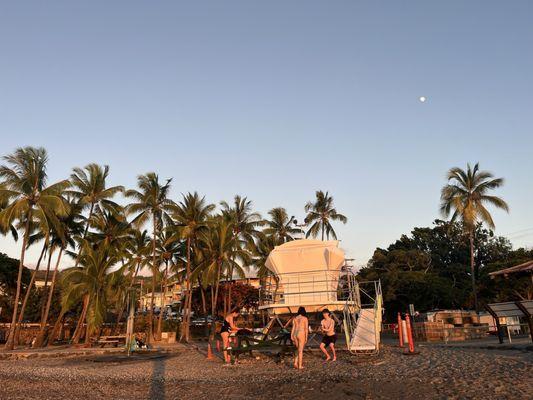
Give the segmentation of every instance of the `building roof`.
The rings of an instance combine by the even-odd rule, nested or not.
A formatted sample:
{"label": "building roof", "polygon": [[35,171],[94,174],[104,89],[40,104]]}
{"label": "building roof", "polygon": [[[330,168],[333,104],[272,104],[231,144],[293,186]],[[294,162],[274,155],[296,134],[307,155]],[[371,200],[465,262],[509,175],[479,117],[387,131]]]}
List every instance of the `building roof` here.
{"label": "building roof", "polygon": [[492,277],[500,275],[507,275],[512,273],[525,272],[533,272],[533,260],[532,260],[522,264],[497,271],[488,274]]}

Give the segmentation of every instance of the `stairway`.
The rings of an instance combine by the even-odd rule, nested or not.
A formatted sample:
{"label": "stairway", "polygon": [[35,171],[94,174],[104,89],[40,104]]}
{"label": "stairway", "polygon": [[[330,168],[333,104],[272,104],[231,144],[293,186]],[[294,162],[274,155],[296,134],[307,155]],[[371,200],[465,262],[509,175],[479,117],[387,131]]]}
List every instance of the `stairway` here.
{"label": "stairway", "polygon": [[355,331],[350,343],[350,351],[376,351],[378,347],[376,331],[375,308],[367,308],[361,310]]}

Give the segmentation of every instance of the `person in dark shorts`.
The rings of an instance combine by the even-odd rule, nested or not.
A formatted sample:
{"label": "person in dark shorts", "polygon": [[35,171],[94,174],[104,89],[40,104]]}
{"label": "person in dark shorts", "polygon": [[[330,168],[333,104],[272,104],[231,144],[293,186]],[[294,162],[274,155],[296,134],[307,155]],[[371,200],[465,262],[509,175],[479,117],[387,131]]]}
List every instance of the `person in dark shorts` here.
{"label": "person in dark shorts", "polygon": [[230,346],[230,336],[232,332],[237,332],[239,328],[235,324],[234,319],[239,316],[240,311],[237,307],[225,317],[220,331],[220,335],[222,339],[223,343],[223,351],[225,364],[229,366],[231,359],[226,349]]}
{"label": "person in dark shorts", "polygon": [[[327,308],[322,311],[323,318],[321,322],[321,329],[323,336],[320,348],[326,357],[326,361],[333,360],[331,361],[336,361],[335,345],[337,337],[335,333],[335,322],[331,315],[330,311]],[[328,352],[327,348],[330,348],[333,356],[333,359]]]}

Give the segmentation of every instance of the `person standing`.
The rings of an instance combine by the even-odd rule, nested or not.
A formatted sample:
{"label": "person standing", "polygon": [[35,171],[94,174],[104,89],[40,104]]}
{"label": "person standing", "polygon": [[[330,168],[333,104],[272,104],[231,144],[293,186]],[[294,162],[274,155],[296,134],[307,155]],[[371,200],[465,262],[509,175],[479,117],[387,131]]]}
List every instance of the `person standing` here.
{"label": "person standing", "polygon": [[236,326],[234,320],[238,317],[240,313],[240,309],[237,308],[232,311],[225,317],[221,328],[220,335],[222,339],[223,345],[223,350],[224,360],[226,365],[230,365],[231,361],[231,357],[228,353],[227,349],[230,345],[230,337],[231,333],[238,331],[239,328]]}
{"label": "person standing", "polygon": [[304,307],[299,307],[297,315],[292,321],[291,339],[296,348],[295,356],[294,361],[294,369],[303,369],[303,351],[307,342],[308,338],[309,328],[307,315]]}
{"label": "person standing", "polygon": [[[336,344],[335,322],[333,318],[331,317],[331,313],[327,308],[322,311],[323,318],[321,322],[321,329],[323,336],[320,348],[326,357],[326,361],[333,360],[331,361],[336,361],[335,342]],[[333,357],[332,359],[327,349],[329,347],[332,352]]]}

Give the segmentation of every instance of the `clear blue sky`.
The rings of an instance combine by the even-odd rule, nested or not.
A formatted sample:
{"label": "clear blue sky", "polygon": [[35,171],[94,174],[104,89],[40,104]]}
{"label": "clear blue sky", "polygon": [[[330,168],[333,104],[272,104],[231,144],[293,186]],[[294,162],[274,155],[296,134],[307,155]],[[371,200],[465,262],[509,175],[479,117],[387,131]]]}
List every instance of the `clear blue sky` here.
{"label": "clear blue sky", "polygon": [[[533,245],[533,1],[522,1],[252,1],[181,2],[91,1],[2,2],[0,6],[0,119],[1,155],[23,145],[45,146],[50,154],[50,181],[67,177],[72,167],[94,162],[110,164],[112,183],[134,186],[136,175],[152,170],[164,177],[174,177],[173,196],[196,189],[214,203],[238,193],[250,197],[261,212],[280,205],[302,220],[304,203],[313,198],[316,189],[330,190],[340,211],[348,216],[349,224],[337,228],[344,247],[359,265],[365,263],[377,246],[385,246],[415,226],[428,226],[438,215],[439,194],[447,168],[476,162],[508,180],[500,193],[511,205],[511,214],[495,213],[498,234],[513,233],[515,245]],[[19,247],[0,237],[0,250],[17,257]],[[427,103],[418,102],[419,95],[428,97]]]}

